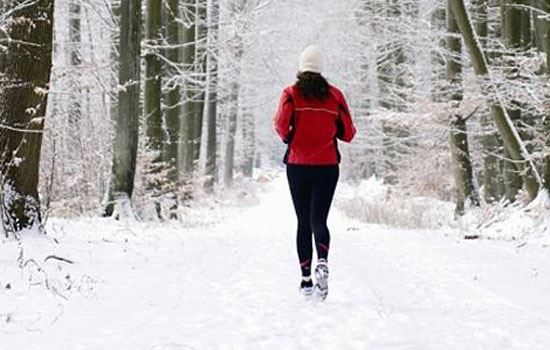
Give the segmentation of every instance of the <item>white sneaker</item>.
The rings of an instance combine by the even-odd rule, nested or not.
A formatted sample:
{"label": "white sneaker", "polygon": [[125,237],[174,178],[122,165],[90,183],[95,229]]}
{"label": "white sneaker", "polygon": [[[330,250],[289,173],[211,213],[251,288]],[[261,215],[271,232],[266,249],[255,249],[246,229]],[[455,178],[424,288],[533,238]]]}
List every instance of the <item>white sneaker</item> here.
{"label": "white sneaker", "polygon": [[326,299],[328,295],[328,283],[329,271],[327,261],[323,259],[320,259],[315,269],[315,274],[316,282],[313,288],[313,293],[316,299],[322,301]]}
{"label": "white sneaker", "polygon": [[313,292],[314,287],[313,282],[311,279],[307,280],[302,279],[300,286],[300,293],[306,296],[311,296]]}

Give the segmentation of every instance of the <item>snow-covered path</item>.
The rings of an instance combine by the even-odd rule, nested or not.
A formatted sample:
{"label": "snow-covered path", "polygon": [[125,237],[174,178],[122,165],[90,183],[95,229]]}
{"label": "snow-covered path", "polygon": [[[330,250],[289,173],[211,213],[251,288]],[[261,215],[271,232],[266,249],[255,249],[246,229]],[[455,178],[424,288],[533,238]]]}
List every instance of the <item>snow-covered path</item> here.
{"label": "snow-covered path", "polygon": [[[298,293],[299,274],[294,243],[294,216],[284,178],[268,184],[259,204],[252,208],[235,211],[231,218],[212,227],[183,229],[172,226],[143,228],[137,233],[121,233],[120,229],[107,228],[84,234],[68,234],[62,243],[75,261],[98,280],[92,296],[74,295],[56,306],[63,311],[52,322],[25,324],[25,312],[39,312],[44,305],[27,306],[33,294],[23,293],[13,300],[20,305],[12,309],[10,322],[0,326],[0,345],[7,349],[152,349],[420,349],[550,349],[550,248],[527,245],[520,247],[511,242],[464,241],[436,232],[397,231],[351,221],[334,209],[331,215],[330,295],[324,303],[305,301]],[[3,290],[0,294],[0,314],[9,312],[10,305],[2,304]]]}

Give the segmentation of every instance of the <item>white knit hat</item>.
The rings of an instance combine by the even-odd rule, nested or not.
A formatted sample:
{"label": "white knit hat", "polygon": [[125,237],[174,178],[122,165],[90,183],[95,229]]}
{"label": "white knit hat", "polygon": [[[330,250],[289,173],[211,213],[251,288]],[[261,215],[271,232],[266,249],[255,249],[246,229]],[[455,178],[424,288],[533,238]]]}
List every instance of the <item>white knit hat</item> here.
{"label": "white knit hat", "polygon": [[323,54],[319,47],[314,45],[310,45],[302,51],[299,61],[299,72],[307,72],[322,73],[324,64],[324,59]]}

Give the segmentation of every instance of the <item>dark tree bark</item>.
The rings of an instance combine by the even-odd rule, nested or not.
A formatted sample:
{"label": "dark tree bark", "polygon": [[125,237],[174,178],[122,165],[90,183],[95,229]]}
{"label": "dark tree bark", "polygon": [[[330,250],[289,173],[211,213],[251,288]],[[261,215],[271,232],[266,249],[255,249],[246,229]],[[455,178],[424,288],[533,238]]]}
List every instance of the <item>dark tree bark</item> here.
{"label": "dark tree bark", "polygon": [[4,74],[0,78],[0,172],[2,199],[0,211],[6,231],[17,232],[35,227],[41,228],[40,202],[38,192],[39,170],[43,128],[46,111],[52,61],[53,14],[54,0],[39,0],[29,4],[22,0],[16,0],[4,5],[13,10],[7,24],[7,36],[11,39],[8,44],[4,64]]}
{"label": "dark tree bark", "polygon": [[453,156],[454,169],[456,192],[456,215],[463,215],[465,210],[465,201],[469,200],[472,205],[479,206],[480,204],[479,196],[474,184],[472,165],[469,151],[466,121],[462,116],[459,111],[463,98],[462,69],[462,49],[460,33],[452,12],[448,6],[446,16],[447,30],[446,47],[449,54],[447,61],[447,78],[449,87],[450,107],[452,118],[450,135],[452,156]]}
{"label": "dark tree bark", "polygon": [[[7,51],[8,39],[9,38],[8,33],[3,30],[3,28],[0,28],[0,77],[3,73],[5,68],[5,63]],[[0,13],[4,13],[6,10],[6,5],[4,4],[4,0],[0,0]]]}
{"label": "dark tree bark", "polygon": [[111,0],[110,3],[111,6],[110,11],[111,21],[114,28],[111,33],[111,40],[110,57],[111,67],[110,90],[110,109],[109,111],[112,121],[115,122],[118,114],[118,84],[119,54],[120,32],[120,4],[121,0]]}
{"label": "dark tree bark", "polygon": [[[504,56],[504,61],[507,67],[506,74],[509,81],[514,82],[519,79],[517,59],[523,48],[522,44],[524,27],[523,23],[525,10],[521,8],[523,0],[503,0],[501,4],[504,17],[504,25],[502,29],[502,37],[507,50]],[[507,151],[505,151],[505,155],[506,159],[503,164],[504,170],[505,196],[511,202],[513,202],[522,186],[522,182],[517,168]],[[507,112],[516,125],[521,125],[522,119],[528,118],[521,112],[521,102],[511,98],[507,104]],[[521,127],[517,127],[523,140],[529,137],[523,132]]]}
{"label": "dark tree bark", "polygon": [[[550,194],[550,20],[548,16],[550,16],[550,0],[536,0],[536,14],[534,17],[535,21],[537,43],[540,51],[541,51],[545,54],[546,64],[543,70],[543,74],[547,76],[546,82],[544,87],[545,91],[545,103],[544,107],[545,114],[543,117],[543,131],[546,136],[544,141],[543,162],[543,179],[544,187]],[[545,19],[543,14],[546,14]]]}
{"label": "dark tree bark", "polygon": [[[482,109],[481,123],[483,130],[483,134],[481,138],[481,142],[483,146],[483,168],[482,172],[483,188],[483,193],[485,201],[489,203],[500,200],[501,195],[502,177],[500,169],[500,163],[498,155],[500,147],[495,124],[490,115],[490,111],[486,108]],[[486,51],[489,32],[488,20],[488,12],[489,10],[487,0],[474,0],[473,3],[476,14],[475,28],[479,38],[480,43],[484,51]],[[492,58],[487,54],[489,60]],[[500,30],[498,30],[499,35],[500,37]]]}
{"label": "dark tree bark", "polygon": [[532,7],[532,0],[521,0],[521,6],[522,4],[521,11],[522,16],[521,21],[522,31],[521,29],[522,39],[522,46],[526,49],[532,47],[534,38],[533,35],[531,19],[531,10],[528,8]]}
{"label": "dark tree bark", "polygon": [[[168,188],[168,196],[171,203],[169,209],[169,216],[172,220],[177,218],[178,200],[178,193],[180,185],[180,173],[178,165],[178,142],[180,141],[181,93],[179,81],[175,80],[169,88],[166,97],[166,108],[165,115],[166,141],[163,153],[163,160],[167,168]],[[181,28],[178,22],[180,18],[180,6],[178,0],[168,0],[166,3],[166,39],[167,43],[170,47],[166,49],[165,56],[171,65],[178,65],[181,60],[181,49],[179,46],[180,42]],[[169,76],[173,76],[178,74],[177,70],[173,68],[168,68],[165,73]]]}
{"label": "dark tree bark", "polygon": [[146,123],[146,146],[152,157],[151,162],[148,167],[147,172],[147,188],[151,193],[158,218],[162,218],[161,212],[160,199],[159,199],[162,194],[163,182],[160,176],[162,169],[162,147],[164,140],[164,132],[162,128],[161,93],[161,79],[162,81],[161,62],[159,56],[159,48],[161,43],[162,15],[162,0],[147,0],[146,35],[146,39],[147,51],[145,55],[146,70],[144,100],[144,108]]}
{"label": "dark tree bark", "polygon": [[140,58],[141,36],[141,0],[122,0],[120,7],[120,53],[118,107],[118,111],[115,123],[115,133],[112,170],[108,199],[104,209],[104,216],[111,216],[116,213],[117,218],[132,216],[130,202],[134,187],[134,182],[138,140],[138,131],[140,115]]}
{"label": "dark tree bark", "polygon": [[184,186],[184,199],[191,198],[191,186],[193,178],[193,166],[194,146],[196,130],[197,114],[198,87],[195,81],[196,77],[197,39],[197,6],[198,0],[185,0],[183,3],[183,11],[185,14],[183,20],[185,24],[182,35],[185,46],[182,53],[183,66],[187,75],[192,78],[185,81],[185,96],[182,108],[182,115],[180,125],[180,133],[179,158],[178,163],[181,170],[182,182]]}

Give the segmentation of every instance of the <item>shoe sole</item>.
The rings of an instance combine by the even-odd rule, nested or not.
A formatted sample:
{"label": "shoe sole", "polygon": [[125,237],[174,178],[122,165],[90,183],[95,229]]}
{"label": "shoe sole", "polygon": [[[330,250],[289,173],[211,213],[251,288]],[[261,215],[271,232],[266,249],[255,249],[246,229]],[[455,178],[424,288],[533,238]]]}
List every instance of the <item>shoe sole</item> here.
{"label": "shoe sole", "polygon": [[329,272],[327,264],[318,264],[315,270],[316,283],[314,287],[314,292],[316,299],[321,300],[325,300],[328,295],[328,282]]}

